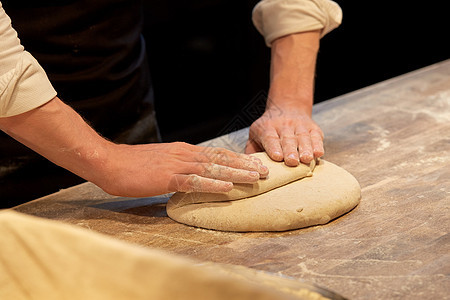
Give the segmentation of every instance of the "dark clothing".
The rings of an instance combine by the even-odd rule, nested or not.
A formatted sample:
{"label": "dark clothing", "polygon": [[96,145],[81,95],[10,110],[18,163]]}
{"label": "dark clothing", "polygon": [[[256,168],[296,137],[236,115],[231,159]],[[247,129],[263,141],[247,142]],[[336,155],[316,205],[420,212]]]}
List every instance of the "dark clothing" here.
{"label": "dark clothing", "polygon": [[[147,143],[160,141],[159,133],[153,107],[153,96],[144,40],[141,33],[143,24],[142,3],[138,0],[49,0],[45,1],[3,0],[3,5],[12,22],[12,26],[17,32],[22,44],[39,62],[46,71],[50,80],[58,93],[58,97],[71,106],[97,131],[103,136],[114,141],[124,143]],[[15,204],[35,198],[38,194],[26,187],[41,179],[43,188],[39,196],[54,192],[61,188],[82,182],[81,179],[58,167],[54,166],[3,133],[0,137],[0,206]]]}

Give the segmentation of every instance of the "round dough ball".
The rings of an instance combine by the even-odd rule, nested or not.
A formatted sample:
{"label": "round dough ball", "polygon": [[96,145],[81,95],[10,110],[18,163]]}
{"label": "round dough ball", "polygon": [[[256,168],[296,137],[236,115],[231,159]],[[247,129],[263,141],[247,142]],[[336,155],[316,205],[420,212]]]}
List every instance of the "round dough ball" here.
{"label": "round dough ball", "polygon": [[[194,195],[202,193],[175,193],[167,203],[167,212],[170,218],[181,223],[193,226],[216,230],[244,232],[253,231],[282,231],[296,229],[326,223],[344,214],[352,209],[360,202],[361,192],[358,181],[348,172],[342,168],[325,160],[320,160],[314,169],[313,176],[307,177],[314,166],[286,167],[283,162],[274,162],[265,154],[256,154],[269,169],[269,176],[268,181],[276,180],[279,186],[264,192],[257,188],[251,189],[252,193],[245,198],[233,200],[227,194],[218,194]],[[292,181],[292,173],[296,173],[297,180]],[[303,168],[304,172],[298,172],[298,168]],[[272,185],[266,183],[262,186]]]}

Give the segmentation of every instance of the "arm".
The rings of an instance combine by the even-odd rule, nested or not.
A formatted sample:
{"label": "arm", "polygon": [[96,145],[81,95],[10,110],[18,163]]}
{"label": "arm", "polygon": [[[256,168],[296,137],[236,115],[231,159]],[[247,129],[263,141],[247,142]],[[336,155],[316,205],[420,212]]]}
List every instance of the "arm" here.
{"label": "arm", "polygon": [[287,165],[296,166],[301,161],[308,164],[314,157],[319,157],[324,154],[323,143],[323,133],[311,117],[312,112],[315,68],[316,59],[319,46],[320,32],[316,31],[293,34],[275,40],[272,44],[271,79],[266,110],[264,114],[252,124],[246,152],[249,153],[265,149],[269,156],[276,161],[285,161]]}
{"label": "arm", "polygon": [[117,145],[102,138],[73,110],[56,97],[56,93],[43,70],[35,59],[24,50],[0,2],[0,129],[50,160],[87,180],[96,184],[109,193],[124,196],[149,196],[176,191],[198,191],[221,192],[229,191],[232,187],[232,182],[255,182],[262,176],[267,175],[268,171],[259,161],[246,155],[238,154],[221,149],[199,147],[182,143],[138,145]]}
{"label": "arm", "polygon": [[315,157],[319,157],[324,154],[323,143],[323,133],[316,123],[311,118],[313,102],[315,67],[320,38],[341,24],[342,12],[340,8],[335,2],[328,0],[263,0],[258,3],[253,12],[253,23],[265,39],[266,44],[272,48],[271,73],[271,78],[267,104],[265,113],[252,124],[246,149],[247,153],[265,150],[272,159],[279,161],[284,160],[288,166],[297,166],[299,162],[308,163]]}
{"label": "arm", "polygon": [[135,145],[120,145],[107,141],[100,136],[73,110],[56,97],[46,104],[25,113],[10,117],[0,118],[0,129],[53,162],[94,183],[109,193],[116,195],[133,197],[150,196],[177,191],[191,191],[224,192],[228,191],[233,187],[232,182],[255,182],[263,175],[267,175],[268,169],[262,166],[260,162],[248,156],[217,148],[206,148],[182,143]]}

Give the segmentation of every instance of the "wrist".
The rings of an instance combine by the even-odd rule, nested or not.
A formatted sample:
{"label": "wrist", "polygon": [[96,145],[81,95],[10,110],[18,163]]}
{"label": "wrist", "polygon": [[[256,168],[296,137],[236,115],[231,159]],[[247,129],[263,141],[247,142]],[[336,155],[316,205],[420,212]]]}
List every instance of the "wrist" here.
{"label": "wrist", "polygon": [[86,145],[81,146],[70,151],[74,159],[67,159],[66,163],[70,164],[66,168],[81,177],[95,184],[100,186],[105,179],[109,177],[111,167],[111,162],[113,159],[111,156],[113,144],[99,136],[97,136],[87,142]]}
{"label": "wrist", "polygon": [[266,110],[275,110],[288,111],[298,113],[302,113],[310,115],[312,114],[313,98],[312,96],[286,94],[272,95],[270,92],[267,101]]}
{"label": "wrist", "polygon": [[269,109],[278,107],[283,110],[294,110],[298,113],[299,112],[311,114],[312,110],[314,91],[314,84],[315,66],[317,54],[319,47],[319,31],[314,31],[288,35],[275,41],[272,46],[271,76],[267,107]]}

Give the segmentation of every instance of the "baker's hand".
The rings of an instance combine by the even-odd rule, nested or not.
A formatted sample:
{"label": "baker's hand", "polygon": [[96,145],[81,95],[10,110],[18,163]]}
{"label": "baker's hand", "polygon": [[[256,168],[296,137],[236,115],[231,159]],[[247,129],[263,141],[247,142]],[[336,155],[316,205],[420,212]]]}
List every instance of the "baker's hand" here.
{"label": "baker's hand", "polygon": [[203,147],[177,142],[173,143],[150,144],[144,145],[117,145],[113,144],[104,174],[106,175],[93,182],[110,194],[133,197],[139,197],[157,195],[175,191],[190,192],[196,191],[217,193],[230,191],[233,187],[233,183],[255,183],[259,178],[267,176],[268,170],[257,158],[244,154],[240,154],[220,148]]}
{"label": "baker's hand", "polygon": [[30,111],[13,116],[0,118],[0,129],[17,140],[58,165],[97,185],[108,193],[120,196],[137,197],[153,196],[178,191],[226,192],[232,189],[234,183],[240,182],[245,183],[255,182],[261,177],[267,176],[268,170],[259,159],[248,155],[235,153],[224,149],[201,147],[183,143],[133,145],[115,144],[101,137],[69,106],[62,102],[57,96],[51,100]]}
{"label": "baker's hand", "polygon": [[300,161],[304,163],[309,163],[315,158],[321,157],[324,153],[323,142],[323,132],[313,120],[308,112],[294,109],[283,109],[279,107],[274,107],[266,110],[264,114],[251,125],[250,129],[249,138],[246,148],[246,153],[252,153],[265,150],[270,157],[276,161],[284,161],[287,166],[297,166]]}

